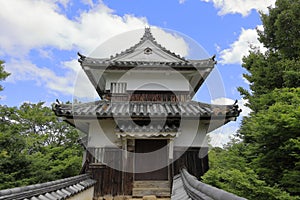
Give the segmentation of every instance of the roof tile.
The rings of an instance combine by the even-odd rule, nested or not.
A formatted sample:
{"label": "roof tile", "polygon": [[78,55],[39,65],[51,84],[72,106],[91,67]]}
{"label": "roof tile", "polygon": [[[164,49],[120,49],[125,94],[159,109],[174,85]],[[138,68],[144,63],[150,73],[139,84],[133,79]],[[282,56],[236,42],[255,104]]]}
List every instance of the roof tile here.
{"label": "roof tile", "polygon": [[52,108],[57,116],[74,117],[93,117],[102,118],[125,117],[143,117],[147,116],[154,117],[166,117],[164,116],[173,117],[199,118],[220,117],[237,117],[242,110],[239,110],[237,105],[214,105],[197,102],[193,101],[187,102],[146,102],[148,101],[140,102],[112,102],[105,100],[93,102],[87,103],[83,103],[71,105],[72,104],[58,104]]}
{"label": "roof tile", "polygon": [[94,185],[97,182],[93,180],[86,174],[77,176],[63,179],[49,182],[16,188],[8,189],[0,191],[0,200],[24,200],[28,199],[33,200],[58,200],[66,198],[74,195]]}

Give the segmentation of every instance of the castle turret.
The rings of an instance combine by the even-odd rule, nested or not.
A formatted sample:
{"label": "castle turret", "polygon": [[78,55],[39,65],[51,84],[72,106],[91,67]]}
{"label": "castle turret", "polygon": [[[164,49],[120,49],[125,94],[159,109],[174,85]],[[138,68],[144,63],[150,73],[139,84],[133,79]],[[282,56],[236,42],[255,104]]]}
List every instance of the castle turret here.
{"label": "castle turret", "polygon": [[192,60],[186,59],[168,50],[156,42],[149,28],[146,28],[144,34],[137,44],[109,58],[91,58],[79,54],[79,61],[84,71],[93,85],[101,100],[93,102],[70,105],[64,104],[58,104],[54,109],[57,116],[61,117],[66,121],[86,133],[85,143],[86,151],[83,172],[89,171],[97,182],[95,189],[95,196],[112,195],[125,195],[142,196],[149,193],[149,184],[154,188],[150,193],[159,196],[170,196],[170,183],[174,175],[178,174],[184,166],[193,176],[200,177],[208,170],[208,145],[206,139],[207,133],[237,118],[240,112],[236,105],[214,105],[193,101],[192,98],[216,64],[214,57],[200,60]]}

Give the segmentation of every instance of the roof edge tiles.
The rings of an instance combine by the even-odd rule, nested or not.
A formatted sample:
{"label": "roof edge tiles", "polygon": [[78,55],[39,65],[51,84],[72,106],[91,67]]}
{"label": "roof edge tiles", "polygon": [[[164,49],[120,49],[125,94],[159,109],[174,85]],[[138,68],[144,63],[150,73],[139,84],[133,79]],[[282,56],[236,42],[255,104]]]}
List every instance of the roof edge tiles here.
{"label": "roof edge tiles", "polygon": [[163,125],[159,124],[155,124],[147,125],[140,126],[131,122],[127,122],[126,120],[126,123],[119,122],[117,127],[115,129],[116,132],[119,133],[129,133],[133,132],[148,133],[176,133],[181,131],[179,127],[178,127],[173,124],[170,126],[169,126],[166,124]]}
{"label": "roof edge tiles", "polygon": [[75,195],[93,186],[97,182],[90,178],[89,174],[83,174],[76,176],[72,177],[53,181],[44,183],[15,188],[0,190],[0,200],[15,200],[32,199],[30,198],[39,199],[64,199]]}
{"label": "roof edge tiles", "polygon": [[142,118],[151,116],[152,117],[164,117],[197,118],[216,119],[221,118],[234,118],[238,117],[241,111],[236,104],[230,105],[215,105],[197,102],[193,101],[183,102],[152,102],[148,101],[142,102],[135,101],[125,102],[113,102],[106,100],[102,100],[93,102],[76,104],[57,104],[53,106],[53,110],[57,116],[61,117],[72,118],[119,118],[133,117]]}
{"label": "roof edge tiles", "polygon": [[150,61],[110,61],[105,59],[101,59],[85,57],[84,59],[80,58],[79,57],[79,62],[83,64],[81,65],[88,66],[90,70],[91,69],[105,69],[109,70],[122,69],[124,70],[129,69],[134,69],[138,70],[145,69],[152,69],[163,70],[167,69],[171,67],[178,70],[189,70],[204,69],[208,69],[213,68],[216,63],[216,61],[211,58],[200,60],[195,60],[184,62],[172,62]]}

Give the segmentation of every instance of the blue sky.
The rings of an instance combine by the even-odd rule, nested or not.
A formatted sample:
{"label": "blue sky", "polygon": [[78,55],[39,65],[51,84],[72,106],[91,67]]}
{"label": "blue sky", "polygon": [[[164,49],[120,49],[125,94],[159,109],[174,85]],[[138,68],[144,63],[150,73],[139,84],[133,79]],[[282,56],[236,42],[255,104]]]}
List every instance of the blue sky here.
{"label": "blue sky", "polygon": [[[1,83],[6,88],[0,94],[0,105],[18,106],[24,102],[35,102],[44,101],[48,106],[57,99],[64,101],[72,101],[74,90],[74,85],[80,72],[80,67],[77,61],[77,51],[89,55],[99,45],[113,36],[129,31],[142,28],[146,26],[175,30],[190,37],[202,46],[210,56],[215,54],[218,61],[216,68],[207,82],[214,83],[216,77],[220,76],[226,92],[220,95],[213,95],[209,99],[205,87],[200,92],[196,94],[197,100],[215,103],[231,103],[230,99],[239,101],[239,105],[244,111],[242,116],[248,115],[249,110],[243,106],[245,102],[235,88],[240,86],[248,88],[247,82],[242,78],[242,73],[246,73],[241,66],[241,58],[248,53],[250,44],[264,49],[257,39],[256,27],[262,29],[258,11],[267,12],[267,7],[274,4],[275,0],[157,0],[32,0],[0,0],[1,11],[0,16],[0,59],[5,61],[5,69],[12,74],[6,81]],[[218,143],[228,141],[228,136],[238,128],[239,121],[225,126],[222,131],[216,132],[214,137],[218,138]],[[84,77],[75,88],[84,88],[86,83]]]}

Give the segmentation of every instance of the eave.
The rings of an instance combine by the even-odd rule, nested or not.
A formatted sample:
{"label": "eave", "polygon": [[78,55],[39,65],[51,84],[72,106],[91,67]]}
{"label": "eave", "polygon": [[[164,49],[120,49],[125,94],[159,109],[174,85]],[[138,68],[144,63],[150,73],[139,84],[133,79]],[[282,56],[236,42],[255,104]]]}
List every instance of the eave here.
{"label": "eave", "polygon": [[56,115],[68,119],[77,120],[75,119],[85,120],[114,119],[125,120],[130,119],[143,120],[148,118],[160,120],[161,119],[176,119],[199,120],[222,120],[226,122],[234,120],[238,117],[241,110],[239,110],[237,105],[214,105],[201,103],[193,101],[189,102],[122,102],[98,101],[94,102],[72,105],[57,104],[53,109]]}

